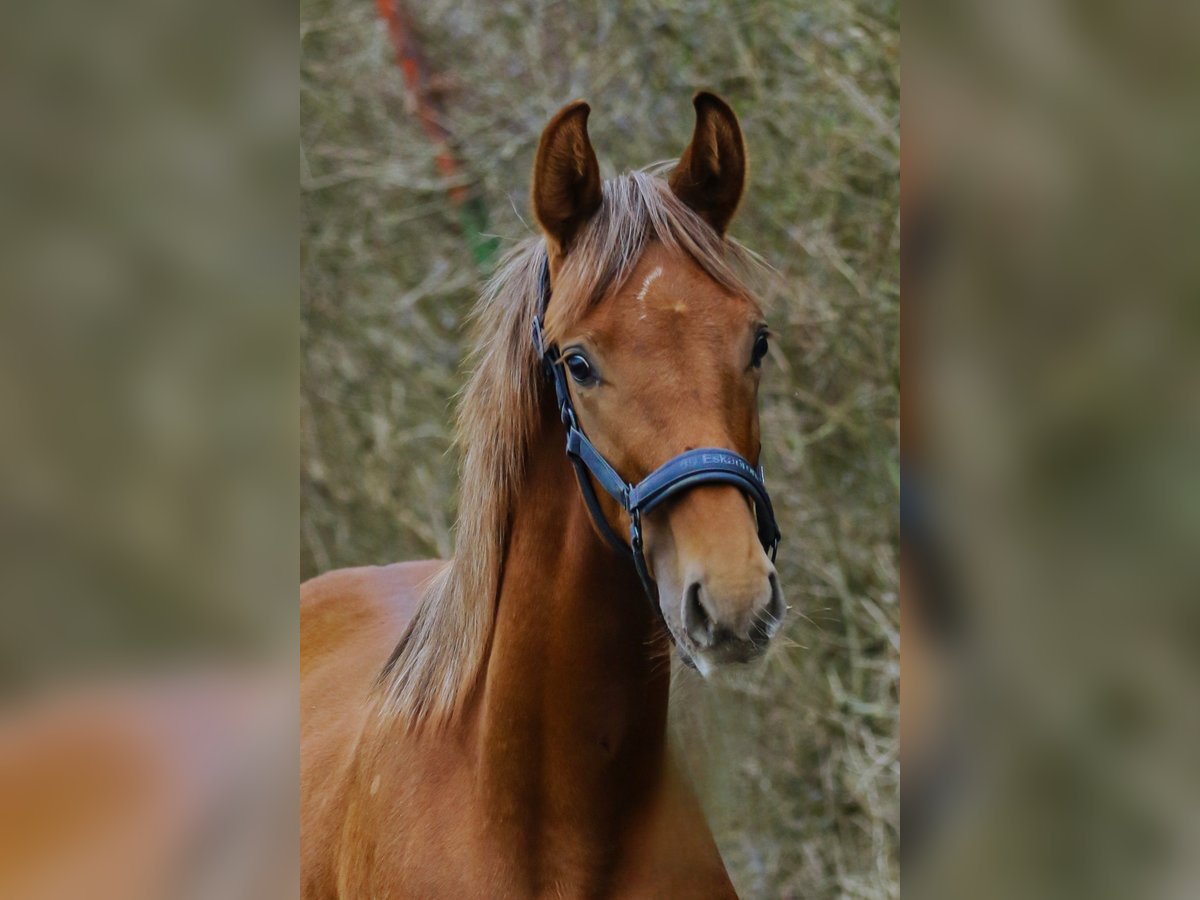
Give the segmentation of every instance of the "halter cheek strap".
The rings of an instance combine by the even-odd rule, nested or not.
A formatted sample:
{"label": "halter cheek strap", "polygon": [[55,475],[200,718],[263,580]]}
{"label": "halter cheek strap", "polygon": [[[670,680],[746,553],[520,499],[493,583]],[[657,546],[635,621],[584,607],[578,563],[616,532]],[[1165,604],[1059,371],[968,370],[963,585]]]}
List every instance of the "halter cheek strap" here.
{"label": "halter cheek strap", "polygon": [[[631,559],[655,611],[661,617],[656,586],[649,573],[643,550],[641,518],[673,496],[703,484],[728,484],[740,490],[750,501],[755,515],[759,540],[774,562],[781,537],[765,485],[761,466],[755,466],[734,451],[720,448],[694,449],[673,457],[637,484],[627,483],[590,441],[580,427],[570,396],[558,346],[544,342],[543,321],[550,296],[548,259],[543,261],[540,289],[540,311],[533,320],[533,341],[535,349],[554,386],[560,417],[567,431],[566,452],[575,470],[584,501],[594,522],[606,541],[619,553]],[[610,526],[604,515],[591,478],[629,514],[631,525],[629,543],[625,543]]]}

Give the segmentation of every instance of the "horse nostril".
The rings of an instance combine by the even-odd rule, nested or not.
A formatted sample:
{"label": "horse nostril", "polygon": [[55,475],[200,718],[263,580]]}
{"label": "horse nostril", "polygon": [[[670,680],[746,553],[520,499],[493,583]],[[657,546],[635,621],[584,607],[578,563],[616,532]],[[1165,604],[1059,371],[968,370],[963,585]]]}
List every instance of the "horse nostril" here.
{"label": "horse nostril", "polygon": [[752,638],[756,643],[764,644],[770,640],[779,629],[786,611],[786,607],[776,574],[772,572],[769,577],[770,596],[767,603],[755,617]]}
{"label": "horse nostril", "polygon": [[775,571],[769,577],[771,596],[768,606],[768,612],[772,621],[772,633],[781,626],[786,610],[786,604]]}
{"label": "horse nostril", "polygon": [[684,628],[689,637],[700,647],[709,647],[713,642],[713,623],[700,598],[701,587],[699,582],[692,582],[685,594],[682,619]]}

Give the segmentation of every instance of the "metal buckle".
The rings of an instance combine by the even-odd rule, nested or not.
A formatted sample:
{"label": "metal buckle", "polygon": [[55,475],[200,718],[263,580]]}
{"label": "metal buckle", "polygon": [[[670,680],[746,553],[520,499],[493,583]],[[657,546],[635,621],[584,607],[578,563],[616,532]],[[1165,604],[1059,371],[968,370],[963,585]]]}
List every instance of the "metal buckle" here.
{"label": "metal buckle", "polygon": [[560,406],[560,418],[563,424],[569,428],[578,430],[577,421],[573,412],[573,408],[568,400],[564,400]]}

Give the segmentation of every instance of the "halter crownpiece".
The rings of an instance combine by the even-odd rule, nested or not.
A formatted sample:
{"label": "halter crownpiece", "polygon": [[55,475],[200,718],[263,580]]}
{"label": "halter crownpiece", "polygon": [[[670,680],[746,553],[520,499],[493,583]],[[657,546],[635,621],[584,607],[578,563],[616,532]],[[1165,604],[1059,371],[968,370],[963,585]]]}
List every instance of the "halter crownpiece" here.
{"label": "halter crownpiece", "polygon": [[[641,518],[673,496],[703,484],[728,484],[741,490],[752,502],[760,542],[774,562],[781,536],[765,484],[761,466],[755,466],[734,451],[722,448],[702,448],[687,451],[670,459],[637,484],[627,483],[590,441],[581,429],[570,395],[558,345],[545,343],[543,323],[550,297],[549,265],[547,257],[543,259],[540,282],[540,309],[533,319],[533,345],[554,386],[560,417],[567,431],[566,452],[575,470],[583,499],[596,526],[610,546],[631,559],[648,596],[660,616],[657,588],[648,571],[642,541]],[[628,545],[615,533],[602,512],[589,473],[631,518],[630,538]]]}

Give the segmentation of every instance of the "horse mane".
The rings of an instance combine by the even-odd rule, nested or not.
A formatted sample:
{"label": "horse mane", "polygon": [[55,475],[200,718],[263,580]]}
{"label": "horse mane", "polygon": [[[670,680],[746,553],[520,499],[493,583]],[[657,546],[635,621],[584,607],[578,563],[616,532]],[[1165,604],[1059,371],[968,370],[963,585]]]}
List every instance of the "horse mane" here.
{"label": "horse mane", "polygon": [[[493,630],[503,556],[513,501],[525,475],[525,459],[537,422],[543,384],[531,339],[533,317],[538,310],[541,271],[547,253],[543,238],[527,237],[506,254],[483,291],[473,313],[474,349],[468,360],[471,373],[459,400],[455,439],[462,452],[455,556],[427,583],[419,607],[380,675],[381,710],[406,722],[409,727],[446,725],[457,717],[482,669]],[[756,257],[734,242],[722,238],[673,194],[660,175],[669,164],[623,174],[604,183],[602,206],[576,238],[558,273],[546,325],[551,340],[624,282],[652,239],[691,258],[722,286],[742,294],[746,291],[731,264],[756,262]]]}

